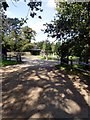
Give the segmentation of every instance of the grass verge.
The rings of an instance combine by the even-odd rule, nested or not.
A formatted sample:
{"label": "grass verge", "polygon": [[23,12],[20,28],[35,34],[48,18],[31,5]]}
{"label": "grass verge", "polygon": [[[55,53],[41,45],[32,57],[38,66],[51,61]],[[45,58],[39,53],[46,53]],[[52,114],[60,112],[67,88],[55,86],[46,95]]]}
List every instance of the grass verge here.
{"label": "grass verge", "polygon": [[[48,56],[48,58],[47,56],[48,60],[57,60],[57,58],[56,57]],[[46,60],[46,58],[47,57],[43,56],[38,57],[42,60]]]}
{"label": "grass verge", "polygon": [[13,61],[7,60],[4,60],[0,61],[0,67],[9,66],[7,65],[12,65],[21,64],[22,62]]}
{"label": "grass verge", "polygon": [[86,67],[83,65],[76,65],[70,66],[72,65],[62,64],[63,65],[60,64],[55,66],[57,69],[66,71],[67,73],[74,74],[80,74],[78,73],[82,74],[80,73],[90,76],[90,69]]}
{"label": "grass verge", "polygon": [[[86,67],[78,65],[76,67],[75,64],[72,68],[70,65],[66,65],[64,64],[62,65],[60,64],[55,66],[58,70],[63,71],[67,72],[65,73],[69,75],[70,75],[74,76],[73,75],[77,76],[77,75],[81,78],[82,78],[81,82],[83,82],[89,86],[90,86],[90,71],[84,70],[83,72],[83,69]],[[81,70],[76,68],[82,68],[82,70]]]}

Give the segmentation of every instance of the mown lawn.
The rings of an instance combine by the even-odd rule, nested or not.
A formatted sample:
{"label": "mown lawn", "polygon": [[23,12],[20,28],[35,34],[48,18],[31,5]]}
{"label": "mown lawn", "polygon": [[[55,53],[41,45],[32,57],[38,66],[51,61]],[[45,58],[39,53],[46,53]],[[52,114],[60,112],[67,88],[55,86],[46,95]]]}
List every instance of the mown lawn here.
{"label": "mown lawn", "polygon": [[12,61],[8,60],[4,60],[0,61],[0,67],[8,66],[9,65],[13,65],[20,64],[22,62],[18,62],[13,60]]}

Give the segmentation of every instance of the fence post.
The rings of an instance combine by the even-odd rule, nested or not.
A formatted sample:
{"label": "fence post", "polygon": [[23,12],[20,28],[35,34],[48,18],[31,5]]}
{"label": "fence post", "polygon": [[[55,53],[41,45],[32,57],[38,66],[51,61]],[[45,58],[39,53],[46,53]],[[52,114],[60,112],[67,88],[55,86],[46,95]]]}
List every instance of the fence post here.
{"label": "fence post", "polygon": [[11,60],[11,55],[9,55],[9,60]]}
{"label": "fence post", "polygon": [[17,53],[16,57],[16,61],[19,62],[21,62],[21,53]]}
{"label": "fence post", "polygon": [[18,63],[18,54],[16,54],[16,60]]}

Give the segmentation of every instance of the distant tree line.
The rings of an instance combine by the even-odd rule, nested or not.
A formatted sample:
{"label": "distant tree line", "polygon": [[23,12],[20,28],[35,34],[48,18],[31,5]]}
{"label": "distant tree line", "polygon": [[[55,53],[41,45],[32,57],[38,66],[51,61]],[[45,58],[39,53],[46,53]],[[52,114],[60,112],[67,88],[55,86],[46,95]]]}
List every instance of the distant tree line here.
{"label": "distant tree line", "polygon": [[19,20],[18,18],[7,18],[7,16],[3,14],[2,19],[2,27],[1,25],[2,29],[2,35],[1,33],[2,41],[2,54],[6,56],[7,56],[7,52],[12,52],[10,51],[19,52],[27,51],[32,48],[33,48],[33,43],[32,45],[31,40],[35,40],[35,38],[36,32],[31,28],[27,26],[24,26],[23,28],[23,26],[26,21],[23,19]]}

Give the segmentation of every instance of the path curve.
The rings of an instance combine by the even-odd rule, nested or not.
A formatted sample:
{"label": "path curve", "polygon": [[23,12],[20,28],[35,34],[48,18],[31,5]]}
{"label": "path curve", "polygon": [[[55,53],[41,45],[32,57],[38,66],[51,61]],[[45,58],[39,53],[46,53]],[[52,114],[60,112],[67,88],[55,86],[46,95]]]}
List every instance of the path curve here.
{"label": "path curve", "polygon": [[84,84],[85,83],[79,82],[83,79],[76,75],[73,76],[64,72],[65,71],[60,71],[55,68],[54,65],[59,63],[56,61],[45,61],[38,59],[33,59],[35,60],[28,59],[28,62],[25,63],[21,65],[17,65],[4,67],[2,69],[3,78],[2,82],[3,86],[2,85],[3,94],[3,98],[2,96],[3,102],[3,108],[2,112],[3,114],[3,118],[10,118],[18,120],[18,118],[22,118],[22,119],[26,118],[28,120],[31,118],[79,118],[88,118],[88,110],[90,106],[89,102],[88,101],[88,95],[90,92],[87,88],[88,88],[88,85]]}

